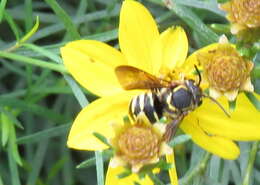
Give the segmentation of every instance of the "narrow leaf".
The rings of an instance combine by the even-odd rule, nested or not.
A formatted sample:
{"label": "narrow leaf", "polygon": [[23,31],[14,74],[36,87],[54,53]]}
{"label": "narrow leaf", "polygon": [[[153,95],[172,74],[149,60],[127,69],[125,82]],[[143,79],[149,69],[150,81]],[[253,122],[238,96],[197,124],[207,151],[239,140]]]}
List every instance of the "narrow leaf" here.
{"label": "narrow leaf", "polygon": [[10,171],[10,174],[12,185],[21,185],[18,169],[18,167],[13,157],[12,152],[13,149],[10,142],[8,145],[8,159]]}
{"label": "narrow leaf", "polygon": [[7,0],[1,0],[0,5],[0,23],[1,23],[5,9],[5,5],[6,7]]}
{"label": "narrow leaf", "polygon": [[15,36],[17,42],[20,38],[20,35],[21,31],[17,24],[15,22],[12,17],[8,12],[8,11],[5,10],[4,13],[5,20],[6,20]]}
{"label": "narrow leaf", "polygon": [[59,122],[62,123],[67,122],[67,118],[64,116],[46,108],[32,103],[26,102],[22,100],[11,98],[0,98],[0,105],[20,109],[20,110],[30,112],[35,114],[46,118],[55,122]]}
{"label": "narrow leaf", "polygon": [[170,2],[166,5],[170,10],[172,10],[187,24],[194,30],[198,32],[199,35],[200,33],[201,38],[202,38],[209,43],[217,42],[218,38],[218,35],[208,28],[196,14],[189,8],[177,3],[175,0],[169,0],[166,2]]}
{"label": "narrow leaf", "polygon": [[36,20],[36,22],[32,29],[23,37],[21,39],[19,42],[20,43],[26,42],[38,29],[39,25],[39,18],[37,15]]}
{"label": "narrow leaf", "polygon": [[259,112],[260,110],[260,102],[253,93],[245,92],[247,93],[245,93],[247,97],[250,101],[255,107]]}
{"label": "narrow leaf", "polygon": [[73,40],[80,39],[80,35],[77,30],[69,16],[67,14],[59,5],[56,1],[57,0],[45,0],[47,4],[49,4],[58,17],[60,18],[68,32]]}
{"label": "narrow leaf", "polygon": [[97,180],[97,184],[100,185],[104,185],[104,170],[103,161],[102,152],[98,151],[95,151],[96,163]]}
{"label": "narrow leaf", "polygon": [[25,144],[38,142],[48,138],[50,138],[63,135],[64,134],[66,134],[71,126],[71,124],[66,124],[64,125],[63,125],[55,127],[38,132],[34,133],[30,135],[24,136],[17,139],[17,143],[20,144]]}

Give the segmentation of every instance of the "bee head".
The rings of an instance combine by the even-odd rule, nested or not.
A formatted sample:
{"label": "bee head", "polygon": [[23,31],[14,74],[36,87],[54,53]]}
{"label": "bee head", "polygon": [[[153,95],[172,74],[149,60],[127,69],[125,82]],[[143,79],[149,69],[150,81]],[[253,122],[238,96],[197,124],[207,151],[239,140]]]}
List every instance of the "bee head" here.
{"label": "bee head", "polygon": [[189,80],[186,81],[186,86],[192,95],[194,103],[198,106],[202,104],[202,101],[203,93],[201,89],[198,85],[194,80],[189,79]]}

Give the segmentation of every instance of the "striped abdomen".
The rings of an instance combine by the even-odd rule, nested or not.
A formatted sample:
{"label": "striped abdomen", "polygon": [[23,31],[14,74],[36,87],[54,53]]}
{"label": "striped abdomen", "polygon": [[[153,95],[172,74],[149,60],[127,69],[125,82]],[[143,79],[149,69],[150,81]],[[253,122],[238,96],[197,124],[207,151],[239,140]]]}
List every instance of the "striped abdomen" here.
{"label": "striped abdomen", "polygon": [[160,102],[158,97],[155,92],[148,92],[139,95],[133,98],[130,103],[129,109],[129,113],[132,118],[132,119],[137,120],[135,119],[139,116],[137,115],[143,114],[147,117],[150,122],[153,123],[157,122],[162,118],[163,114],[163,108],[161,102]]}

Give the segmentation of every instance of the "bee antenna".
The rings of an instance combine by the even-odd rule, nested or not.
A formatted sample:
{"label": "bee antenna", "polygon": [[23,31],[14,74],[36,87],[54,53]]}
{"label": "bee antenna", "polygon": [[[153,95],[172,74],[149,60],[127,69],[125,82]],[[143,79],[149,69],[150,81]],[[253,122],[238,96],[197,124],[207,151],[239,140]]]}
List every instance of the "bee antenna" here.
{"label": "bee antenna", "polygon": [[208,98],[213,102],[219,106],[226,115],[230,118],[231,116],[230,115],[218,101],[210,96],[205,94],[204,94],[201,96]]}
{"label": "bee antenna", "polygon": [[195,64],[194,66],[196,71],[199,76],[199,78],[198,87],[200,85],[202,78],[201,79],[201,74],[197,66]]}

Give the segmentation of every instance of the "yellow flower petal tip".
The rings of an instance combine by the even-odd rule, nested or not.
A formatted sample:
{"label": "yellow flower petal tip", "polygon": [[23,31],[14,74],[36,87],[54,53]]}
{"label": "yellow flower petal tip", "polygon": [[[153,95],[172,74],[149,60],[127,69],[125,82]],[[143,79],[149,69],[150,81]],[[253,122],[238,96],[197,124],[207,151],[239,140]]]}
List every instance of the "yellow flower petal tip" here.
{"label": "yellow flower petal tip", "polygon": [[163,62],[160,71],[161,73],[166,74],[172,72],[174,68],[182,66],[187,56],[188,50],[188,40],[185,31],[180,27],[171,27],[166,30],[162,33],[161,33],[160,37],[163,49]]}
{"label": "yellow flower petal tip", "polygon": [[161,54],[161,46],[159,40],[159,32],[155,21],[149,11],[140,3],[136,1],[124,1],[120,12],[119,33],[119,44],[122,52],[126,58],[128,65],[134,66],[147,72],[154,74],[158,70],[159,72],[158,65],[160,68]]}

